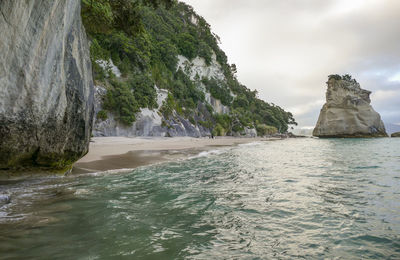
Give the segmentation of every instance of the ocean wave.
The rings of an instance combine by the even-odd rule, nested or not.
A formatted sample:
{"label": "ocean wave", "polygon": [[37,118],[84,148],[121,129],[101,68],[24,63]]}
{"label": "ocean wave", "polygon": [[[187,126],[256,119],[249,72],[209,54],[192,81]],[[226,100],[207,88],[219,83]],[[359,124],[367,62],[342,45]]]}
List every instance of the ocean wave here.
{"label": "ocean wave", "polygon": [[227,151],[226,149],[217,149],[215,150],[203,151],[198,154],[194,156],[189,157],[188,159],[191,159],[203,157],[208,157],[214,155],[218,155],[223,153]]}

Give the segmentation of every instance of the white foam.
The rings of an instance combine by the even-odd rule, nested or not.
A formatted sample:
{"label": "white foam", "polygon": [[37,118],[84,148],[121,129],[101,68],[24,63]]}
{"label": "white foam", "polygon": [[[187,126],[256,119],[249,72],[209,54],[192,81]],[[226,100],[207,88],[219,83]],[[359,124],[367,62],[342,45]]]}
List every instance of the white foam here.
{"label": "white foam", "polygon": [[87,175],[94,176],[100,176],[112,174],[123,173],[129,173],[133,171],[138,168],[124,168],[122,169],[116,169],[104,171],[89,173],[85,174]]}
{"label": "white foam", "polygon": [[206,157],[214,155],[218,155],[223,153],[226,151],[224,150],[221,149],[217,150],[213,150],[207,151],[203,151],[196,155],[191,157],[188,158],[190,159],[198,158],[202,157]]}
{"label": "white foam", "polygon": [[77,189],[74,194],[77,195],[84,195],[92,193],[87,189]]}

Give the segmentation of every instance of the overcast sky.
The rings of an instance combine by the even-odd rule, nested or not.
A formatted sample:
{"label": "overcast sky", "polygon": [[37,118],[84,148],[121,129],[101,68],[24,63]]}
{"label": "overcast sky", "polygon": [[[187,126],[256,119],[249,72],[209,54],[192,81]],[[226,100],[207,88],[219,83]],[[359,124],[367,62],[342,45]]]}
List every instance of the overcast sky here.
{"label": "overcast sky", "polygon": [[375,110],[380,113],[385,123],[400,123],[400,0],[195,0],[183,0],[193,6],[196,12],[205,18],[211,26],[213,32],[220,36],[222,43],[221,47],[226,52],[230,63],[237,64],[239,81],[251,89],[257,89],[260,98],[278,105],[292,112],[301,127],[314,126],[322,106],[325,101],[326,82],[328,74],[350,74],[360,82],[361,87],[372,91],[372,104]]}

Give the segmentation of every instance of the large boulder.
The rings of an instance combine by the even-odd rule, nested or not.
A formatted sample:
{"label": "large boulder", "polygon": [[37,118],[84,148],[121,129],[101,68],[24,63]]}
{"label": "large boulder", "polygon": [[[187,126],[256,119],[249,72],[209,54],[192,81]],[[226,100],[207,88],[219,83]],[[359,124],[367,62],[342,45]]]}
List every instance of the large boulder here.
{"label": "large boulder", "polygon": [[80,7],[80,0],[31,0],[27,1],[1,0],[0,5],[0,74],[0,169],[9,169],[25,167],[60,169],[65,169],[87,152],[90,137],[93,114],[93,87],[91,66],[88,43],[81,20]]}
{"label": "large boulder", "polygon": [[318,121],[312,135],[319,137],[387,137],[384,125],[379,114],[374,110],[370,104],[370,91],[362,89],[357,81],[348,77],[341,77],[337,75],[329,76],[328,87],[326,94],[326,102],[321,110]]}

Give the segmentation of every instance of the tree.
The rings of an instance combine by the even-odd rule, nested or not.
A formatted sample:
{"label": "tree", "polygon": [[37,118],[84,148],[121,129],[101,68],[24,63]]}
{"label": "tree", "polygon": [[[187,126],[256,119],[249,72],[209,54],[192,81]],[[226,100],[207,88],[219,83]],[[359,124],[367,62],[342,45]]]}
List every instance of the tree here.
{"label": "tree", "polygon": [[113,81],[113,88],[110,89],[105,96],[103,102],[103,107],[108,110],[114,112],[117,116],[120,122],[129,126],[136,120],[135,113],[139,112],[139,106],[136,101],[132,93],[127,85],[121,82]]}
{"label": "tree", "polygon": [[214,128],[212,132],[214,136],[224,136],[225,134],[226,133],[224,128],[219,124],[217,124]]}
{"label": "tree", "polygon": [[235,64],[231,64],[230,67],[232,74],[233,75],[235,76],[237,73],[237,68]]}
{"label": "tree", "polygon": [[190,60],[191,60],[195,57],[197,53],[196,52],[197,49],[196,42],[193,36],[188,33],[181,33],[178,37],[177,42],[180,53],[184,56]]}
{"label": "tree", "polygon": [[342,76],[343,80],[351,81],[352,80],[352,76],[348,74],[346,74]]}
{"label": "tree", "polygon": [[333,75],[329,75],[328,77],[329,81],[330,79],[341,80],[342,78],[340,75],[336,74],[331,74]]}
{"label": "tree", "polygon": [[256,128],[257,132],[258,135],[261,136],[270,135],[274,134],[278,132],[278,130],[277,128],[273,126],[269,126],[264,124],[258,124]]}

